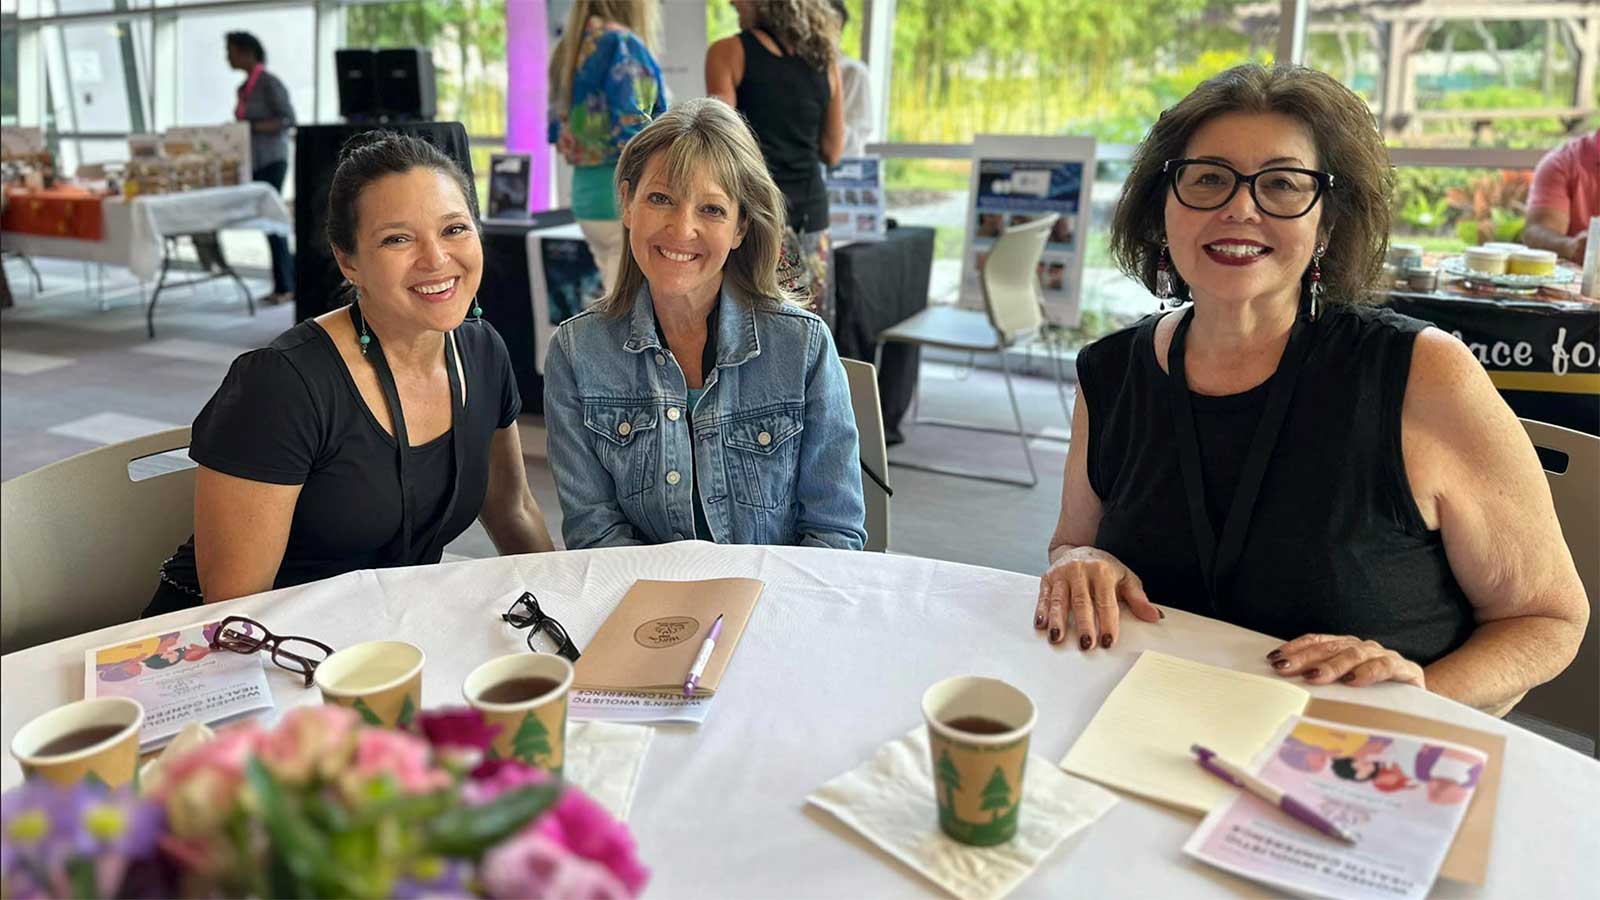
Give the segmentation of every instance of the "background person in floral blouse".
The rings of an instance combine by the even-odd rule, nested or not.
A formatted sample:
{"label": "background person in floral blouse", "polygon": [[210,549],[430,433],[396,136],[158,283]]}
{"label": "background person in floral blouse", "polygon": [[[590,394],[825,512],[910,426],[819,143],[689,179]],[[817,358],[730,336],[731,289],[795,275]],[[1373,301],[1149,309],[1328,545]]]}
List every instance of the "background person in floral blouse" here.
{"label": "background person in floral blouse", "polygon": [[659,66],[649,47],[658,43],[659,0],[574,0],[563,36],[552,54],[549,77],[550,89],[549,140],[574,168],[571,207],[598,266],[608,296],[614,286],[623,247],[623,233],[617,206],[614,170],[624,144],[666,108],[667,98]]}

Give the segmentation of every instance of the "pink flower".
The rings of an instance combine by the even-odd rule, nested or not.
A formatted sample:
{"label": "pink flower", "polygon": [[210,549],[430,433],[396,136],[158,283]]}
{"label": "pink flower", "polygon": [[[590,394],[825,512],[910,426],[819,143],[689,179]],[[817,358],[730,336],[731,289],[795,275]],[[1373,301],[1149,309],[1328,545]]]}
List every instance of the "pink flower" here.
{"label": "pink flower", "polygon": [[415,794],[431,792],[449,787],[454,782],[449,773],[432,765],[430,748],[426,742],[412,735],[399,731],[375,728],[363,728],[357,731],[354,756],[343,780],[347,797],[358,798],[363,788],[377,778],[388,776],[402,792]]}
{"label": "pink flower", "polygon": [[526,830],[490,851],[484,858],[479,874],[489,896],[499,898],[539,897],[545,900],[604,900],[634,896],[628,887],[603,866],[573,854],[543,835]]}
{"label": "pink flower", "polygon": [[437,711],[420,713],[417,718],[418,725],[429,743],[436,749],[448,747],[467,748],[483,751],[487,750],[502,727],[488,723],[478,710],[463,707]]}
{"label": "pink flower", "polygon": [[627,826],[613,818],[609,811],[582,791],[569,787],[563,791],[554,807],[533,823],[527,830],[544,836],[552,842],[604,867],[635,895],[641,892],[648,879],[648,871],[637,858],[635,842]]}
{"label": "pink flower", "polygon": [[543,784],[554,779],[549,773],[516,760],[492,759],[483,762],[470,772],[470,779],[463,789],[463,798],[468,805],[481,805],[490,802],[506,791],[529,785]]}
{"label": "pink flower", "polygon": [[357,715],[349,709],[331,705],[315,707],[301,707],[290,711],[271,733],[263,735],[258,744],[257,753],[262,762],[273,775],[286,784],[298,787],[307,784],[316,775],[331,777],[343,769],[349,760],[355,743],[354,733],[359,722]]}
{"label": "pink flower", "polygon": [[166,807],[170,832],[180,839],[202,838],[213,833],[237,806],[246,763],[262,737],[257,723],[248,722],[223,730],[217,737],[170,761],[163,761],[160,783],[155,791],[155,799]]}

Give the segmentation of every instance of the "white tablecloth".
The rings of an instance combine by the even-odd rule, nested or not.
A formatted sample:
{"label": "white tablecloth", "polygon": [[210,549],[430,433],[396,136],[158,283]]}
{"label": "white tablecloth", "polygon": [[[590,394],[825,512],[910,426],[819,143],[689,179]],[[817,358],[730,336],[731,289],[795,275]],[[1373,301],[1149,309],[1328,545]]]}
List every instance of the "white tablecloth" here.
{"label": "white tablecloth", "polygon": [[[522,589],[530,589],[583,647],[634,579],[752,576],[767,584],[707,720],[701,727],[662,726],[648,757],[630,819],[644,858],[654,868],[651,897],[878,897],[935,895],[934,887],[802,800],[813,788],[865,760],[879,745],[917,725],[921,691],[935,680],[959,673],[995,674],[1025,689],[1040,706],[1034,753],[1058,760],[1141,650],[1153,649],[1245,671],[1268,673],[1263,656],[1276,642],[1264,636],[1172,610],[1160,624],[1130,623],[1117,649],[1090,653],[1044,645],[1029,624],[1038,581],[1024,575],[914,558],[800,548],[743,548],[686,542],[668,547],[567,552],[358,573],[35,647],[0,658],[4,741],[33,716],[81,695],[85,649],[233,612],[259,618],[277,633],[315,636],[337,647],[374,637],[403,637],[425,648],[424,704],[459,704],[462,678],[483,659],[525,649],[524,636],[498,617]],[[1392,685],[1356,690],[1336,685],[1312,693],[1412,712],[1507,735],[1507,752],[1486,888],[1441,882],[1437,896],[1572,896],[1583,891],[1574,880],[1600,857],[1600,763],[1518,728],[1414,688]],[[1196,897],[1263,893],[1248,882],[1189,860],[1179,849],[1198,819],[1127,796],[1095,826],[1063,845],[1017,893],[1029,897]],[[270,680],[279,706],[318,701],[293,675],[271,668]]]}
{"label": "white tablecloth", "polygon": [[114,196],[102,202],[103,239],[95,241],[12,232],[0,233],[0,248],[33,256],[66,258],[127,267],[142,281],[153,281],[159,272],[165,236],[237,229],[289,234],[293,224],[283,199],[269,185],[254,182],[242,185],[203,189],[163,195],[142,195],[129,200]]}

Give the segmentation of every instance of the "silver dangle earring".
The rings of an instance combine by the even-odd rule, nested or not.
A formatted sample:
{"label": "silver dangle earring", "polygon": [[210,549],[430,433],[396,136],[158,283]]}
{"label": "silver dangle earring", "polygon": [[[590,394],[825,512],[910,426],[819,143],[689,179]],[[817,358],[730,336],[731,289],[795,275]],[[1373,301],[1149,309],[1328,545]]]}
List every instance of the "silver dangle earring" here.
{"label": "silver dangle earring", "polygon": [[1155,275],[1155,296],[1162,301],[1160,309],[1176,309],[1183,301],[1175,297],[1174,280],[1171,261],[1166,237],[1162,236],[1160,240],[1160,254],[1157,261],[1157,269]]}
{"label": "silver dangle earring", "polygon": [[1315,321],[1319,318],[1322,308],[1325,288],[1322,282],[1322,272],[1320,262],[1327,249],[1327,245],[1320,241],[1314,249],[1310,275],[1309,300],[1309,321]]}

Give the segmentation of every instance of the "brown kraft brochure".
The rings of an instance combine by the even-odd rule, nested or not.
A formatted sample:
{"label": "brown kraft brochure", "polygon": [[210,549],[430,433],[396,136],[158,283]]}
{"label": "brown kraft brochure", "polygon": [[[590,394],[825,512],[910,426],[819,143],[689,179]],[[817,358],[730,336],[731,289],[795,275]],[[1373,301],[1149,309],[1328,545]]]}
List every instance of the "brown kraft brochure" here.
{"label": "brown kraft brochure", "polygon": [[574,689],[591,690],[681,692],[688,673],[716,617],[724,616],[721,631],[694,695],[704,697],[714,695],[765,585],[756,579],[724,578],[698,581],[637,580],[586,647],[575,667]]}

